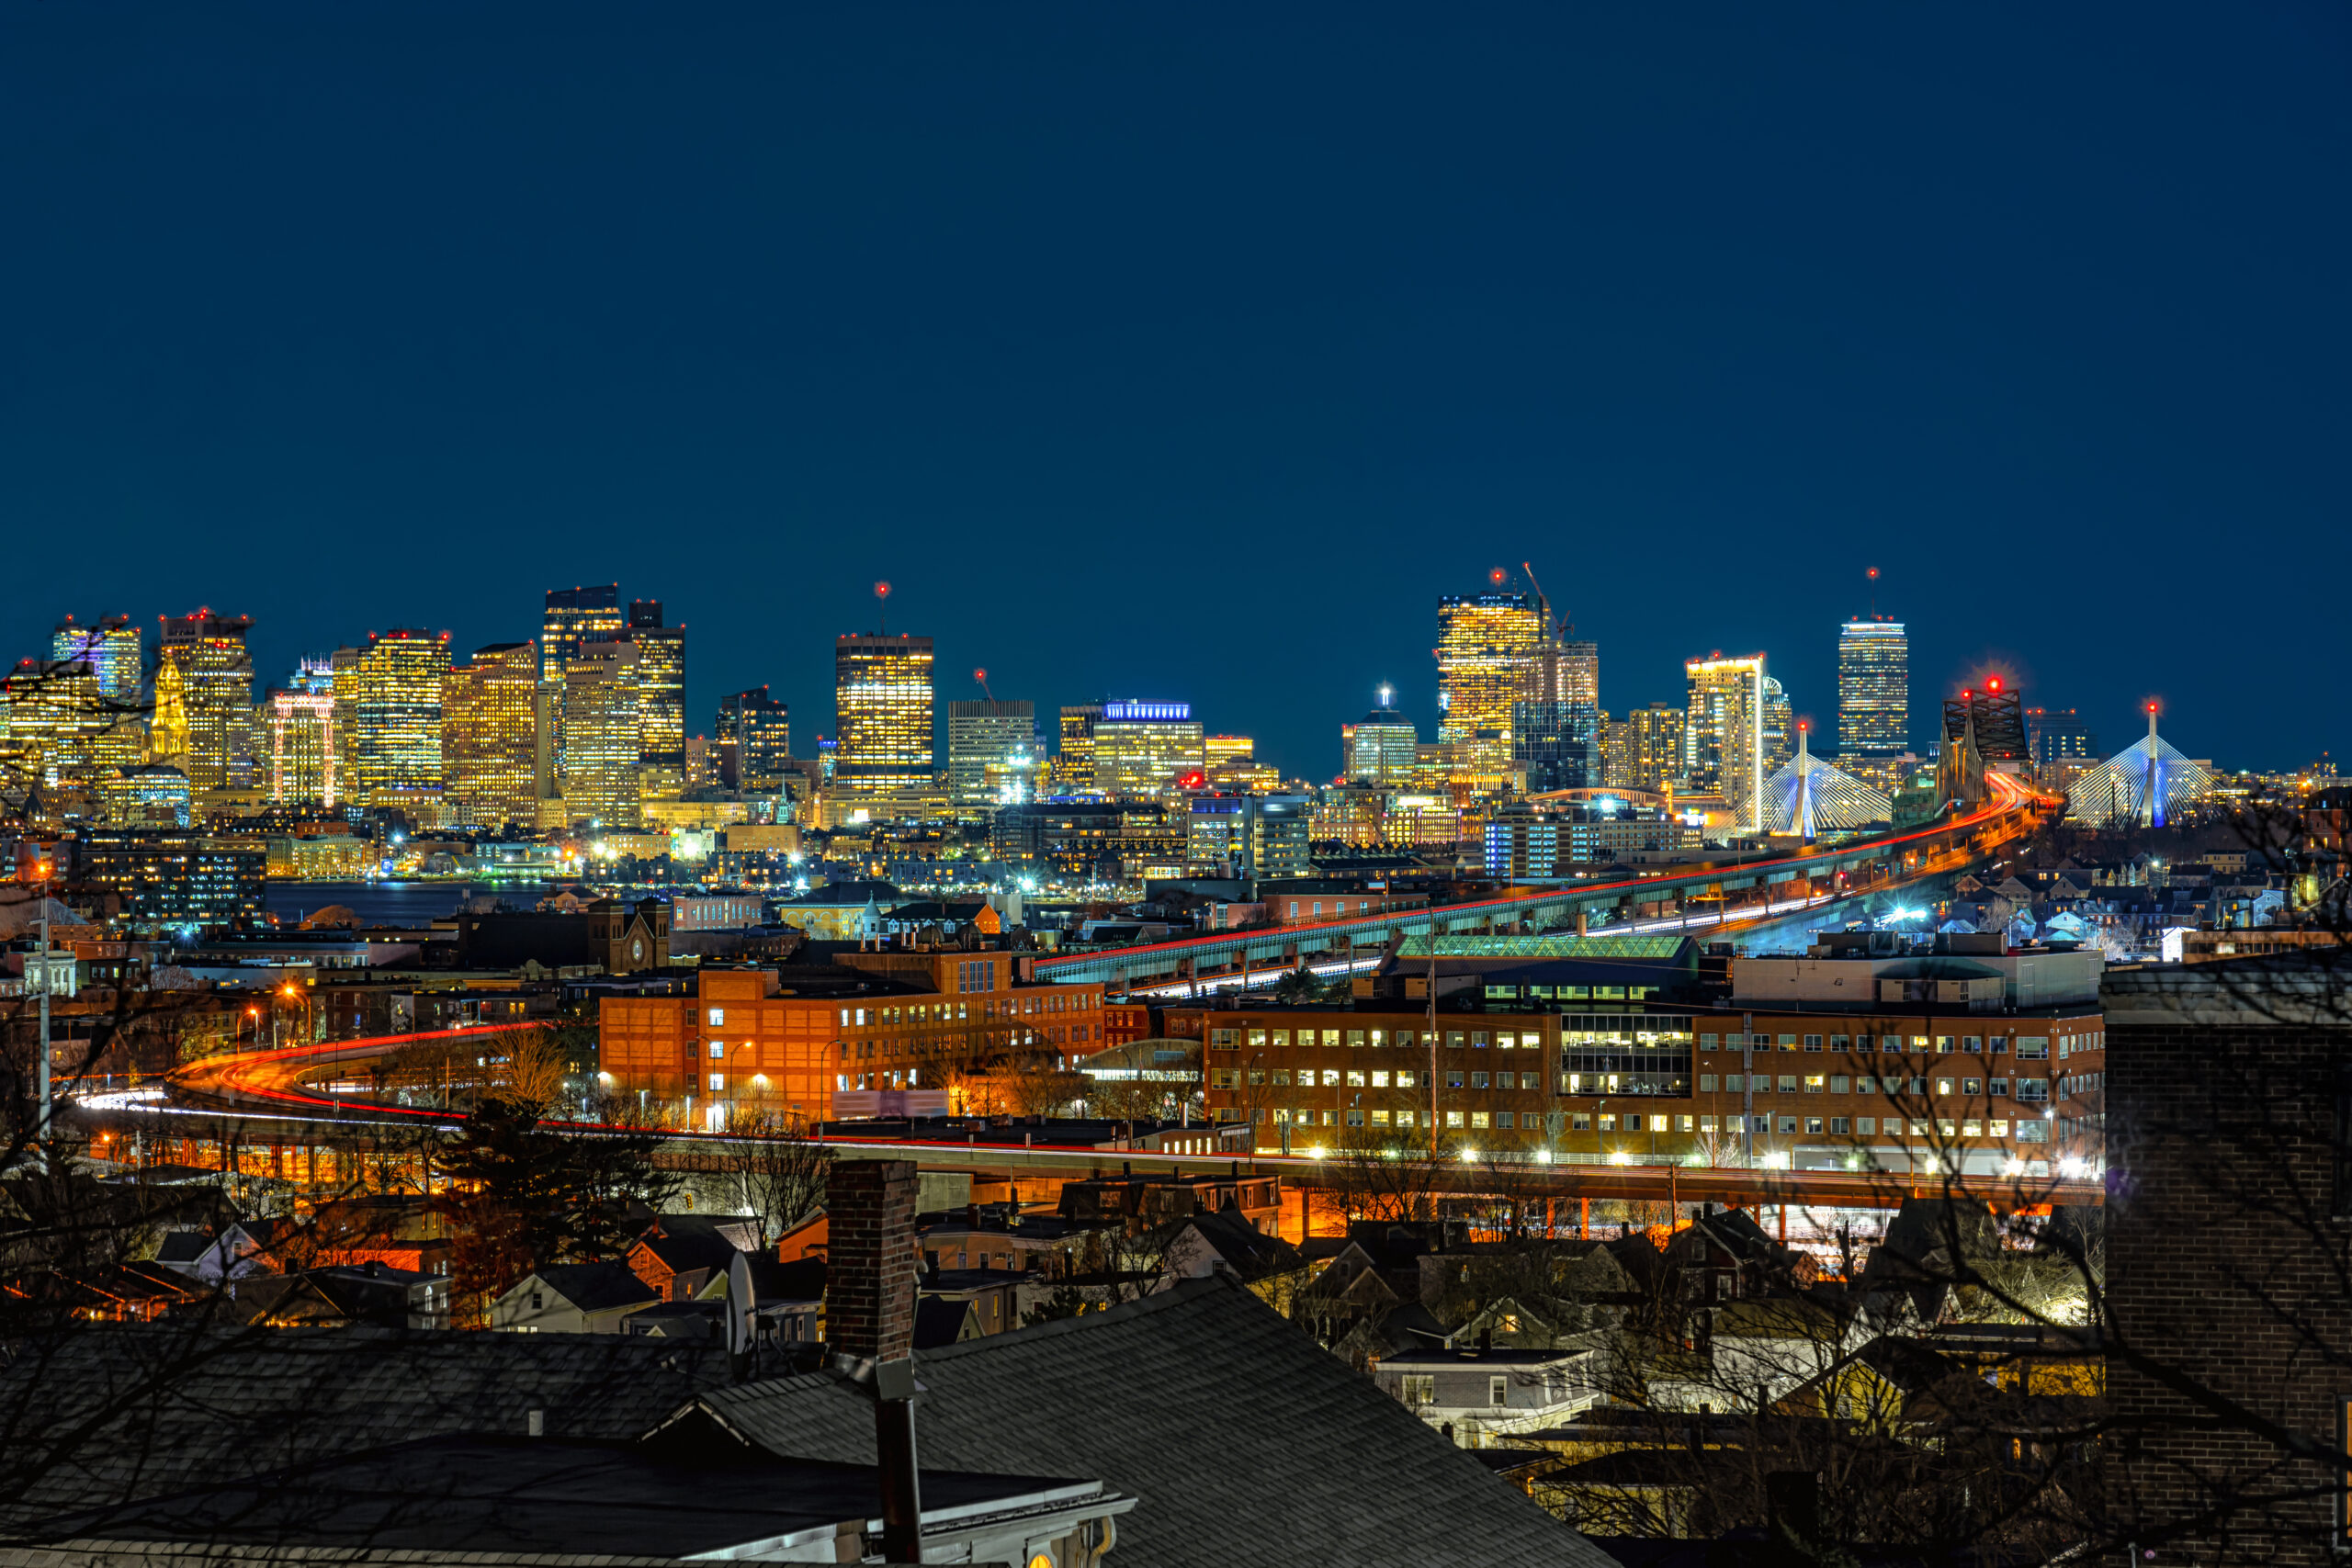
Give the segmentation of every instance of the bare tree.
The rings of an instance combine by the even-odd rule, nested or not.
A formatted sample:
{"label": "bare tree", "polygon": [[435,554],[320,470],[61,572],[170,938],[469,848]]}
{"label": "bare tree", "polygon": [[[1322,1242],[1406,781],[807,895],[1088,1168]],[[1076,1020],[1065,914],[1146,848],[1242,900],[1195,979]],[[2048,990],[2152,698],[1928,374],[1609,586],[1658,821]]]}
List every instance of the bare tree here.
{"label": "bare tree", "polygon": [[726,1142],[714,1145],[718,1162],[717,1177],[730,1210],[756,1216],[763,1246],[771,1246],[786,1231],[821,1205],[833,1160],[832,1151],[807,1136],[803,1125],[778,1112],[763,1108],[739,1107],[730,1113],[726,1129]]}

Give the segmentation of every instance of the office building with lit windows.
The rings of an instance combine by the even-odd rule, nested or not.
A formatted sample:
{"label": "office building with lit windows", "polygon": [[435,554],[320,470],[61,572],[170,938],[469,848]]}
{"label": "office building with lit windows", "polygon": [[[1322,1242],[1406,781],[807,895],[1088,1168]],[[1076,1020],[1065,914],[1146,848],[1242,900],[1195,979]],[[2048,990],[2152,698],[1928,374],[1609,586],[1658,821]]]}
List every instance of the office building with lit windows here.
{"label": "office building with lit windows", "polygon": [[122,704],[101,695],[99,671],[88,660],[46,661],[25,660],[0,684],[0,710],[8,742],[21,759],[28,777],[52,787],[89,788],[118,769],[135,765],[141,761],[141,740],[138,717]]}
{"label": "office building with lit windows", "polygon": [[1536,674],[1539,658],[1549,647],[1550,634],[1543,610],[1530,594],[1489,592],[1479,595],[1442,595],[1439,604],[1439,641],[1434,652],[1439,670],[1440,742],[1451,743],[1471,739],[1482,730],[1506,736],[1510,727],[1512,705],[1525,696]]}
{"label": "office building with lit windows", "polygon": [[928,790],[935,782],[934,744],[933,644],[929,637],[851,634],[836,638],[836,759],[833,780],[835,789],[850,795],[878,795]]}
{"label": "office building with lit windows", "polygon": [[[988,808],[1015,802],[1005,800],[996,792],[1007,782],[1004,768],[1033,760],[1036,748],[1035,704],[1026,700],[952,700],[947,706],[948,782],[951,805],[960,809]],[[991,764],[998,768],[998,784],[989,784]]]}
{"label": "office building with lit windows", "polygon": [[1765,769],[1768,774],[1789,761],[1794,753],[1796,732],[1792,705],[1781,683],[1777,678],[1767,675],[1763,682]]}
{"label": "office building with lit windows", "polygon": [[98,695],[115,703],[136,704],[142,682],[143,671],[141,628],[127,616],[107,616],[92,624],[78,624],[70,616],[54,627],[51,658],[57,662],[85,661],[93,666]]}
{"label": "office building with lit windows", "polygon": [[1182,792],[1189,776],[1206,774],[1204,728],[1193,718],[1189,703],[1123,701],[1105,703],[1093,732],[1094,789],[1107,796],[1135,799],[1162,799]]}
{"label": "office building with lit windows", "polygon": [[1765,658],[1759,655],[1728,658],[1718,655],[1686,661],[1689,693],[1684,732],[1684,772],[1695,788],[1719,791],[1742,832],[1761,832],[1762,785],[1766,773],[1767,721]]}
{"label": "office building with lit windows", "polygon": [[563,686],[560,766],[562,797],[570,820],[608,829],[633,829],[641,822],[640,771],[642,720],[639,677],[639,648],[625,638],[584,641],[566,668]]}
{"label": "office building with lit windows", "polygon": [[1842,624],[1838,646],[1839,709],[1838,743],[1841,755],[1859,757],[1894,757],[1908,749],[1908,681],[1907,637],[1904,623],[1873,617]]}
{"label": "office building with lit windows", "polygon": [[334,700],[332,694],[281,690],[271,693],[266,705],[269,800],[274,804],[315,803],[330,809],[343,802],[346,784],[340,773],[340,749],[334,720]]}
{"label": "office building with lit windows", "polygon": [[249,616],[220,616],[201,608],[189,615],[163,617],[159,657],[173,665],[175,716],[185,728],[185,752],[168,759],[183,768],[194,790],[202,791],[247,786],[253,774],[251,759],[253,664],[245,641],[254,623]]}
{"label": "office building with lit windows", "polygon": [[177,768],[164,764],[147,764],[124,769],[101,782],[100,794],[104,820],[109,826],[134,828],[189,828],[192,804],[187,777]]}
{"label": "office building with lit windows", "polygon": [[2030,756],[2041,783],[2052,787],[2062,787],[2064,781],[2099,764],[2104,759],[2098,749],[2096,733],[2083,721],[2075,709],[2055,710],[2035,707],[2023,710]]}
{"label": "office building with lit windows", "polygon": [[397,629],[370,637],[357,661],[354,712],[354,798],[364,806],[401,808],[418,825],[439,825],[443,803],[442,708],[444,684],[451,665],[447,633]]}
{"label": "office building with lit windows", "polygon": [[1605,782],[1611,787],[1659,792],[1685,774],[1684,739],[1688,719],[1688,709],[1661,702],[1630,711],[1624,719],[1611,725]]}
{"label": "office building with lit windows", "polygon": [[1094,788],[1094,731],[1103,714],[1103,703],[1066,705],[1059,710],[1058,746],[1052,771],[1054,789],[1062,795],[1091,792]]}
{"label": "office building with lit windows", "polygon": [[546,591],[540,642],[541,681],[560,684],[584,641],[625,630],[628,619],[621,606],[617,583]]}
{"label": "office building with lit windows", "polygon": [[715,720],[713,746],[717,753],[716,772],[723,785],[746,793],[772,793],[781,789],[792,761],[788,705],[774,700],[765,685],[722,697]]}
{"label": "office building with lit windows", "polygon": [[1384,685],[1379,689],[1380,704],[1356,723],[1342,726],[1343,775],[1351,781],[1374,783],[1402,788],[1415,783],[1419,738],[1413,722],[1391,705],[1392,688]]}
{"label": "office building with lit windows", "polygon": [[1535,794],[1598,786],[1603,783],[1601,715],[1589,701],[1521,701],[1514,704],[1511,731],[1511,762],[1524,793]]}
{"label": "office building with lit windows", "polygon": [[496,831],[510,826],[536,829],[538,761],[539,661],[536,645],[523,641],[487,645],[475,650],[469,663],[451,670],[445,682],[442,721],[445,812],[452,824]]}
{"label": "office building with lit windows", "polygon": [[684,787],[684,694],[686,654],[684,627],[665,624],[662,601],[639,599],[631,604],[625,635],[638,645],[640,700],[642,793],[646,799],[675,799]]}

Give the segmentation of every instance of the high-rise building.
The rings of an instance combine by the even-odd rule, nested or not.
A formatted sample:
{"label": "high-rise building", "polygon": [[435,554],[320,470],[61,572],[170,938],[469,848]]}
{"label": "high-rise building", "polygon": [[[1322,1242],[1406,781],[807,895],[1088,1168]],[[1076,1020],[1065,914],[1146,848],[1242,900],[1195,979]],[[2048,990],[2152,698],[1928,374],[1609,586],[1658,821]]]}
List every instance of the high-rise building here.
{"label": "high-rise building", "polygon": [[723,697],[717,715],[714,744],[718,750],[718,777],[727,787],[748,793],[772,793],[781,788],[791,761],[788,705],[773,700],[766,685]]}
{"label": "high-rise building", "polygon": [[343,801],[346,784],[340,772],[341,750],[334,719],[335,701],[333,694],[280,689],[272,693],[266,703],[269,799],[276,804],[315,803],[331,809]]}
{"label": "high-rise building", "polygon": [[1058,750],[1054,764],[1054,781],[1057,790],[1066,794],[1093,791],[1095,784],[1094,734],[1105,705],[1099,703],[1063,706],[1059,712]]}
{"label": "high-rise building", "polygon": [[418,825],[439,825],[443,806],[442,693],[450,667],[448,634],[402,628],[371,636],[357,662],[355,715],[353,796],[364,806],[401,808]]}
{"label": "high-rise building", "polygon": [[1684,738],[1688,717],[1687,708],[1656,702],[1644,708],[1631,710],[1625,719],[1611,726],[1606,783],[1609,786],[1656,792],[1685,774]]}
{"label": "high-rise building", "polygon": [[1356,723],[1341,727],[1345,777],[1352,781],[1367,781],[1395,787],[1407,787],[1414,784],[1419,735],[1411,720],[1392,706],[1393,688],[1384,685],[1378,688],[1379,704]]}
{"label": "high-rise building", "polygon": [[566,667],[562,693],[560,768],[562,797],[571,820],[609,829],[637,828],[641,818],[639,790],[642,720],[639,670],[640,649],[633,642],[616,638],[583,642]]}
{"label": "high-rise building", "polygon": [[511,826],[529,829],[537,824],[539,662],[535,644],[524,641],[492,644],[476,649],[469,664],[451,669],[445,682],[442,722],[444,784],[447,817],[455,824],[495,831]]}
{"label": "high-rise building", "polygon": [[1839,690],[1838,743],[1841,754],[1848,756],[1896,756],[1908,748],[1908,685],[1907,638],[1903,622],[1874,618],[1844,622],[1840,631],[1838,651]]}
{"label": "high-rise building", "polygon": [[1684,762],[1687,775],[1697,788],[1719,791],[1742,831],[1761,832],[1762,784],[1766,774],[1765,659],[1761,654],[1747,657],[1693,659],[1685,663],[1690,690],[1684,737]]}
{"label": "high-rise building", "polygon": [[356,647],[339,647],[328,660],[328,688],[334,699],[335,735],[340,750],[340,774],[343,793],[347,799],[356,786],[356,733],[360,665],[365,650]]}
{"label": "high-rise building", "polygon": [[933,640],[927,637],[851,634],[836,638],[836,787],[850,795],[879,795],[927,788],[934,784]]}
{"label": "high-rise building", "polygon": [[1106,702],[1093,732],[1094,788],[1109,796],[1140,799],[1162,798],[1181,791],[1188,775],[1205,774],[1204,738],[1202,725],[1192,718],[1189,703]]}
{"label": "high-rise building", "polygon": [[546,591],[541,646],[541,680],[555,685],[564,682],[570,664],[577,658],[582,644],[593,637],[620,632],[628,624],[620,604],[617,583]]}
{"label": "high-rise building", "polygon": [[1792,705],[1780,681],[1768,675],[1763,682],[1765,723],[1765,768],[1768,775],[1788,762],[1793,755],[1796,742],[1796,730]]}
{"label": "high-rise building", "polygon": [[948,781],[951,804],[960,808],[984,808],[1004,804],[989,784],[989,766],[1013,764],[1017,759],[1033,759],[1036,749],[1035,705],[1030,701],[958,700],[948,703]]}
{"label": "high-rise building", "polygon": [[6,730],[10,749],[20,759],[21,775],[12,783],[75,787],[92,786],[104,772],[138,762],[136,727],[111,723],[107,702],[99,696],[96,669],[87,660],[47,661],[27,659],[0,683],[0,705],[5,705]]}
{"label": "high-rise building", "polygon": [[1528,593],[1490,592],[1475,595],[1442,595],[1439,606],[1440,637],[1434,654],[1439,667],[1441,719],[1439,739],[1447,743],[1468,740],[1483,730],[1504,734],[1510,728],[1512,705],[1526,694],[1551,637],[1544,610]]}
{"label": "high-rise building", "polygon": [[627,636],[639,645],[642,735],[641,767],[645,774],[644,797],[650,799],[675,798],[684,787],[685,647],[684,627],[665,626],[661,600],[637,600],[630,606]]}
{"label": "high-rise building", "polygon": [[250,782],[253,666],[245,639],[254,623],[249,616],[216,616],[206,608],[190,615],[163,618],[159,657],[175,665],[179,706],[186,724],[186,752],[176,759],[196,792],[244,786]]}
{"label": "high-rise building", "polygon": [[1599,709],[1589,701],[1520,701],[1513,705],[1510,753],[1514,771],[1522,775],[1525,793],[1535,794],[1597,786],[1603,783],[1602,755]]}
{"label": "high-rise building", "polygon": [[97,694],[110,702],[127,705],[136,703],[143,675],[141,628],[127,616],[107,616],[92,624],[79,624],[71,615],[56,626],[52,637],[51,660],[60,662],[86,661],[94,667]]}
{"label": "high-rise building", "polygon": [[2069,770],[2080,772],[2102,761],[2095,732],[2083,722],[2075,709],[2053,710],[2036,707],[2023,710],[2031,758],[2044,784],[2062,788],[2062,775]]}
{"label": "high-rise building", "polygon": [[1204,736],[1204,756],[1205,768],[1212,772],[1224,767],[1245,766],[1254,763],[1254,739],[1247,736],[1221,735]]}

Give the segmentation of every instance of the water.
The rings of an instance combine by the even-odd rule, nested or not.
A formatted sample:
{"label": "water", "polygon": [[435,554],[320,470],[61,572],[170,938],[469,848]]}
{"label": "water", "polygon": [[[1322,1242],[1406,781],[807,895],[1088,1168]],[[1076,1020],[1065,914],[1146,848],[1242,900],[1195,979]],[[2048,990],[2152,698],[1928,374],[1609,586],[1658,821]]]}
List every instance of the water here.
{"label": "water", "polygon": [[350,908],[361,927],[419,927],[455,912],[461,899],[470,896],[495,895],[526,910],[559,890],[555,885],[501,882],[271,882],[265,885],[264,906],[288,927],[298,925],[303,917],[333,904]]}

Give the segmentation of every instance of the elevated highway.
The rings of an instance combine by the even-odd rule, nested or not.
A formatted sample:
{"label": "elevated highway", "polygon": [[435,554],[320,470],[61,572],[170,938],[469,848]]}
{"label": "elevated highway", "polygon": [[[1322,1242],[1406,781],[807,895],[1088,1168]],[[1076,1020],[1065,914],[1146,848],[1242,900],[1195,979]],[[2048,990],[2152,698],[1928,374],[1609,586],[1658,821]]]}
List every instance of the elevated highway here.
{"label": "elevated highway", "polygon": [[1115,992],[1175,987],[1308,965],[1355,963],[1408,933],[1451,934],[1584,927],[1611,931],[1707,929],[1793,911],[1805,904],[1880,890],[1983,865],[2036,831],[2064,805],[2009,774],[1987,773],[1984,803],[1946,821],[1838,846],[1732,863],[1702,864],[1630,879],[1515,894],[1439,908],[1380,913],[1038,958],[1033,968],[1037,979],[1061,983],[1102,983]]}

